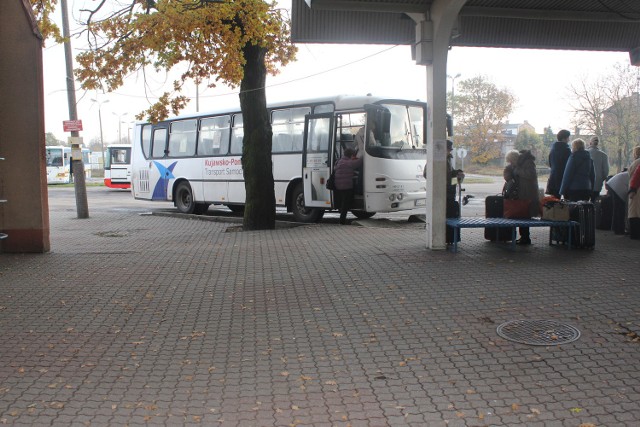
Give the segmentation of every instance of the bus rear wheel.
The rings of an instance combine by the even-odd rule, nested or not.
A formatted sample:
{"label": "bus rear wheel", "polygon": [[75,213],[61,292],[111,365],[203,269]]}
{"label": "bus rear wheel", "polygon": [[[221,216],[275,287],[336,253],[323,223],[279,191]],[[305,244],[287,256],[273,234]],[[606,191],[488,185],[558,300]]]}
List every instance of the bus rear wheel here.
{"label": "bus rear wheel", "polygon": [[175,192],[174,204],[180,213],[189,214],[193,214],[196,210],[196,204],[193,198],[193,193],[191,188],[188,182],[181,182],[176,189]]}
{"label": "bus rear wheel", "polygon": [[319,208],[308,208],[305,206],[304,197],[303,184],[299,182],[292,194],[292,200],[291,204],[293,213],[296,221],[306,223],[312,223],[319,222],[322,218],[324,214],[324,210]]}
{"label": "bus rear wheel", "polygon": [[372,217],[377,213],[375,212],[369,212],[358,210],[352,210],[351,213],[359,219],[367,219]]}

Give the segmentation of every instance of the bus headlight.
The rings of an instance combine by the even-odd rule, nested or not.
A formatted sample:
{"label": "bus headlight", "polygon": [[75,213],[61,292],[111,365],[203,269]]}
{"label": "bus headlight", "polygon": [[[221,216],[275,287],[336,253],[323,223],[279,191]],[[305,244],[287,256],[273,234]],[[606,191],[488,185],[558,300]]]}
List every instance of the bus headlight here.
{"label": "bus headlight", "polygon": [[404,196],[402,193],[399,193],[397,196],[397,200],[399,201],[403,200]]}
{"label": "bus headlight", "polygon": [[389,200],[392,202],[396,199],[396,195],[393,193],[392,192],[389,196]]}

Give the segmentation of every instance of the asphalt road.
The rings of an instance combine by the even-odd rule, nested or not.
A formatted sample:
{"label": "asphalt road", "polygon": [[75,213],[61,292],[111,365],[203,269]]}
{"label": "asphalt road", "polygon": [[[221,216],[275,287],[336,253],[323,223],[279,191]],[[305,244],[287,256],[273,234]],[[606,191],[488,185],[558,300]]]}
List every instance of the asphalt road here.
{"label": "asphalt road", "polygon": [[[87,186],[87,199],[89,214],[98,211],[129,211],[134,214],[147,212],[164,213],[178,213],[171,202],[153,202],[134,199],[129,190],[112,189],[102,186]],[[484,200],[486,196],[500,193],[503,183],[501,177],[481,177],[469,176],[467,182],[463,183],[463,196],[470,196],[468,204],[462,207],[462,215],[467,217],[478,216],[484,216]],[[63,211],[76,212],[76,206],[75,189],[70,186],[62,186],[50,185],[48,189],[49,195],[49,210],[54,211]],[[411,215],[425,215],[424,209],[414,209],[414,210],[391,213],[378,213],[371,220],[402,222],[408,220]],[[241,215],[232,213],[225,207],[212,205],[206,215],[211,216],[241,218]],[[286,212],[285,208],[277,208],[277,219],[283,221],[294,221],[292,214]],[[323,222],[334,223],[339,216],[335,213],[326,213]]]}

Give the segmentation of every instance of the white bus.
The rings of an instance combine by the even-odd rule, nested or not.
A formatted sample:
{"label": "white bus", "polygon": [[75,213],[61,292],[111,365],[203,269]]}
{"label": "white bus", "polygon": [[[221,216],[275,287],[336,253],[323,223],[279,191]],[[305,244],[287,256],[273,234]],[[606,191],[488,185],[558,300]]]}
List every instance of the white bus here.
{"label": "white bus", "polygon": [[[46,159],[47,181],[48,184],[66,184],[72,182],[72,171],[70,167],[71,161],[71,147],[55,146],[46,146]],[[82,148],[82,155],[85,173],[85,178],[89,178],[91,173],[90,152],[89,148]]]}
{"label": "white bus", "polygon": [[[358,148],[357,133],[361,128],[367,137],[357,155],[365,158],[357,182],[352,214],[360,218],[368,218],[379,212],[402,211],[425,205],[426,198],[426,181],[423,176],[426,159],[426,143],[425,139],[427,107],[423,102],[362,96],[338,96],[318,99],[275,104],[268,107],[273,131],[272,146],[273,172],[277,205],[286,207],[301,222],[318,222],[326,211],[334,209],[331,192],[324,186],[336,161],[347,147]],[[178,117],[155,124],[140,123],[135,126],[132,160],[132,192],[135,199],[173,201],[179,212],[202,214],[213,204],[227,205],[232,211],[243,211],[245,199],[245,190],[241,160],[243,137],[243,118],[239,109]]]}
{"label": "white bus", "polygon": [[104,169],[104,180],[105,186],[112,188],[129,189],[131,186],[131,145],[125,144],[115,144],[107,146]]}

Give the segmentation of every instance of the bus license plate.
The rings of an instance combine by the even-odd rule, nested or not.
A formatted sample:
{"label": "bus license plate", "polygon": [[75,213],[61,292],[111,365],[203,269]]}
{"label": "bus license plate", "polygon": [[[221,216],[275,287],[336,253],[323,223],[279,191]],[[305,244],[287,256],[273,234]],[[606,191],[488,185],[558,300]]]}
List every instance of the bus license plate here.
{"label": "bus license plate", "polygon": [[415,201],[415,206],[426,206],[426,199],[419,199]]}

